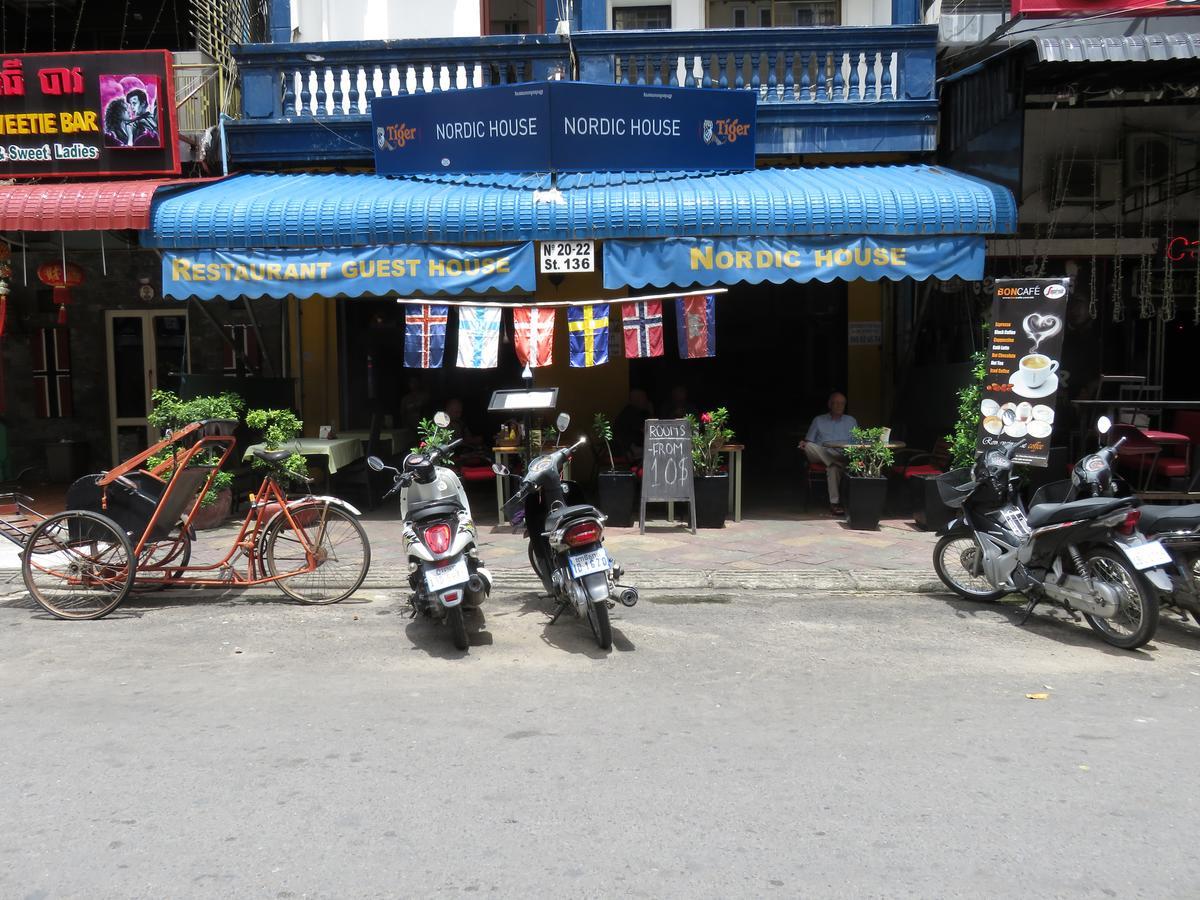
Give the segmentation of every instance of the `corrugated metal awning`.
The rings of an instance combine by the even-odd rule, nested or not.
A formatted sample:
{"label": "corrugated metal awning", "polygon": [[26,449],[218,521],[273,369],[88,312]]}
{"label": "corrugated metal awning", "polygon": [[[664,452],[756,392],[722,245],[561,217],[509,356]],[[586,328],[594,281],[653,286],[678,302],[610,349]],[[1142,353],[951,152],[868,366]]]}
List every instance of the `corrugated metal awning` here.
{"label": "corrugated metal awning", "polygon": [[570,174],[553,179],[548,175],[455,175],[390,178],[367,174],[246,174],[178,195],[161,196],[154,201],[149,229],[142,235],[143,245],[176,249],[324,248],[406,243],[486,243],[574,238],[645,238],[691,236],[876,235],[951,235],[1012,233],[1016,224],[1016,204],[1006,188],[940,167],[913,165],[812,168],[779,168],[720,174],[689,172]]}
{"label": "corrugated metal awning", "polygon": [[0,186],[0,230],[17,231],[62,231],[144,229],[149,225],[151,203],[156,190],[168,186],[188,187],[210,182],[214,179],[157,179],[119,182],[80,182],[64,184],[16,184]]}
{"label": "corrugated metal awning", "polygon": [[1046,36],[1037,36],[1032,39],[1041,62],[1145,62],[1200,59],[1200,32],[1189,33],[1179,32],[1097,37],[1085,34]]}

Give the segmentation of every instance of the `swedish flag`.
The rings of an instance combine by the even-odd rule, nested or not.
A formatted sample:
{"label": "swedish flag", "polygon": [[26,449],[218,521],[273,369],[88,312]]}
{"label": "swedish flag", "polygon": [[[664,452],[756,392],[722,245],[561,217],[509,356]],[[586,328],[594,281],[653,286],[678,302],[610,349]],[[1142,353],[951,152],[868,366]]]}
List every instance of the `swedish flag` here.
{"label": "swedish flag", "polygon": [[590,367],[605,364],[608,360],[609,331],[608,326],[609,304],[596,304],[579,307],[568,307],[568,317],[570,360],[570,367]]}

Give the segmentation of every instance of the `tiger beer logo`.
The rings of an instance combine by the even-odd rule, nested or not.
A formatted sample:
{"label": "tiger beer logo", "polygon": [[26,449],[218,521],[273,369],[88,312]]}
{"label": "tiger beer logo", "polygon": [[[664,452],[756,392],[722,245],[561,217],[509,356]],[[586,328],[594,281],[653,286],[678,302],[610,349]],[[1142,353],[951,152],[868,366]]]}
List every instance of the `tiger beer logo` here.
{"label": "tiger beer logo", "polygon": [[416,128],[407,126],[406,123],[400,123],[376,128],[376,141],[381,150],[394,150],[403,148],[408,142],[415,139],[418,133]]}
{"label": "tiger beer logo", "polygon": [[702,128],[702,136],[705,144],[718,145],[736,142],[739,138],[748,136],[751,125],[743,122],[736,118],[731,119],[704,120]]}

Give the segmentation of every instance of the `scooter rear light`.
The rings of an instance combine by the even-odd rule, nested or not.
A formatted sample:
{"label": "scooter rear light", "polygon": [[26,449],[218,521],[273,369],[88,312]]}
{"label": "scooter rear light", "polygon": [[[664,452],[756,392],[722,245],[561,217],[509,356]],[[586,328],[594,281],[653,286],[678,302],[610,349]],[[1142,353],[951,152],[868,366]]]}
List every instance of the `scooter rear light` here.
{"label": "scooter rear light", "polygon": [[564,534],[563,540],[566,545],[576,547],[594,543],[600,539],[602,532],[600,525],[593,521],[579,523],[568,528]]}
{"label": "scooter rear light", "polygon": [[449,524],[440,523],[426,528],[423,534],[424,542],[433,553],[439,554],[444,553],[449,549],[451,542],[451,530]]}
{"label": "scooter rear light", "polygon": [[1133,509],[1128,512],[1121,524],[1117,526],[1117,531],[1122,534],[1127,536],[1131,536],[1135,533],[1137,525],[1140,520],[1141,513],[1139,509]]}

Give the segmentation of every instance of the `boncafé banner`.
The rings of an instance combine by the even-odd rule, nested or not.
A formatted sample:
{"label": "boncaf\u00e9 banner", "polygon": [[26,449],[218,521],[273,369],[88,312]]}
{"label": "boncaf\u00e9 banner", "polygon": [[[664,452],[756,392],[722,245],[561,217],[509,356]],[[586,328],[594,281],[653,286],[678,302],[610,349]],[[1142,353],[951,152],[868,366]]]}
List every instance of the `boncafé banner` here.
{"label": "boncaf\u00e9 banner", "polygon": [[1059,386],[1058,372],[1064,339],[1063,327],[1071,284],[1069,277],[1048,279],[996,279],[993,306],[993,323],[980,410],[981,417],[977,445],[981,451],[1008,448],[1015,444],[1022,444],[1013,457],[1015,462],[1046,467],[1056,416],[1055,401]]}
{"label": "boncaf\u00e9 banner", "polygon": [[176,174],[180,171],[171,53],[160,50],[0,55],[0,177],[25,178],[52,176]]}
{"label": "boncaf\u00e9 banner", "polygon": [[411,244],[336,249],[219,251],[209,250],[164,252],[162,264],[164,296],[176,299],[198,298],[202,300],[269,297],[364,296],[455,294],[465,292],[533,292],[536,280],[534,251],[532,241],[508,246],[481,247]]}

